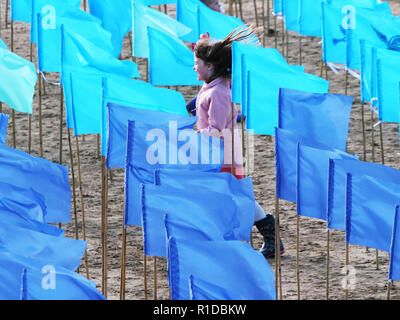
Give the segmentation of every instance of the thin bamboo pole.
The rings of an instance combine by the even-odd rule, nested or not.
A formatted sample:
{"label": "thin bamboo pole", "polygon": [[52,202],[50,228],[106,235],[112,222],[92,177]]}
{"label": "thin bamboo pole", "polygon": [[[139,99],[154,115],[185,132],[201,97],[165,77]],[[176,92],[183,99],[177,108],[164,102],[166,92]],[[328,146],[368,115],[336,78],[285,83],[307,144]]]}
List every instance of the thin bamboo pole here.
{"label": "thin bamboo pole", "polygon": [[8,11],[10,0],[6,0],[5,16],[5,28],[7,28],[8,22]]}
{"label": "thin bamboo pole", "polygon": [[391,291],[392,281],[389,280],[388,282],[387,291],[387,300],[390,300],[391,299],[390,294]]}
{"label": "thin bamboo pole", "polygon": [[63,111],[64,103],[63,98],[64,100],[63,94],[63,90],[61,85],[60,87],[60,120],[59,127],[60,125],[59,132],[59,162],[62,166],[62,144],[63,132],[62,127],[63,129]]}
{"label": "thin bamboo pole", "polygon": [[346,67],[345,69],[345,95],[347,95],[348,91],[348,71]]}
{"label": "thin bamboo pole", "polygon": [[383,141],[383,133],[382,122],[379,123],[380,137],[381,154],[381,164],[385,164],[384,150]]}
{"label": "thin bamboo pole", "polygon": [[274,46],[276,50],[278,46],[277,41],[277,17],[278,16],[274,15]]}
{"label": "thin bamboo pole", "polygon": [[297,287],[297,297],[299,301],[301,296],[300,293],[300,280],[299,261],[299,237],[300,223],[300,219],[298,213],[296,216],[296,269]]}
{"label": "thin bamboo pole", "polygon": [[[372,154],[372,162],[375,162],[375,149],[374,132],[374,111],[371,105],[371,136]],[[378,249],[375,249],[376,261],[376,270],[379,270],[379,258]]]}
{"label": "thin bamboo pole", "polygon": [[232,133],[232,157],[231,172],[233,176],[234,174],[234,131],[235,126],[234,126],[236,119],[234,119],[234,109],[235,107],[233,101],[231,104],[232,121],[232,125],[231,129]]}
{"label": "thin bamboo pole", "polygon": [[243,17],[242,1],[243,0],[237,0],[239,4],[239,9],[240,19],[243,20],[244,20]]}
{"label": "thin bamboo pole", "polygon": [[278,298],[279,278],[279,268],[278,266],[279,262],[279,258],[278,254],[280,247],[278,237],[278,218],[277,220],[279,213],[279,199],[276,194],[275,197],[275,254],[275,280],[276,296],[277,300]]}
{"label": "thin bamboo pole", "polygon": [[302,37],[299,33],[298,39],[299,45],[299,65],[302,65]]}
{"label": "thin bamboo pole", "polygon": [[121,264],[121,269],[120,288],[120,300],[125,300],[126,282],[126,240],[127,234],[125,226],[123,222],[122,231],[122,245]]}
{"label": "thin bamboo pole", "polygon": [[143,259],[144,267],[143,271],[144,283],[144,288],[145,300],[148,300],[147,287],[147,259],[145,254],[143,254]]}
{"label": "thin bamboo pole", "polygon": [[41,83],[41,76],[39,72],[38,77],[38,82],[39,86],[38,93],[39,94],[38,101],[38,106],[39,124],[39,137],[40,153],[40,157],[43,157],[43,144],[42,125],[42,102]]}
{"label": "thin bamboo pole", "polygon": [[365,128],[365,124],[364,107],[364,102],[361,102],[361,111],[362,127],[363,145],[363,161],[366,161],[366,141]]}
{"label": "thin bamboo pole", "polygon": [[256,27],[260,26],[259,25],[258,14],[257,9],[256,0],[253,0],[254,8],[255,19],[256,23]]}
{"label": "thin bamboo pole", "polygon": [[102,168],[102,226],[102,282],[103,295],[107,298],[107,210],[108,204],[107,206],[108,196],[108,183],[106,165],[106,161],[104,156],[102,156],[101,166]]}
{"label": "thin bamboo pole", "polygon": [[329,300],[329,274],[330,256],[330,231],[327,226],[327,246],[326,244],[327,251],[326,268],[326,300]]}
{"label": "thin bamboo pole", "polygon": [[16,126],[15,115],[15,111],[16,110],[12,109],[12,115],[13,131],[13,148],[15,149],[17,144],[16,139]]}
{"label": "thin bamboo pole", "polygon": [[[86,236],[85,215],[84,209],[83,190],[83,185],[81,171],[80,154],[79,147],[79,143],[78,136],[75,136],[76,148],[77,161],[78,171],[78,181],[80,193],[81,210],[82,218],[82,224],[83,240],[86,241]],[[87,250],[85,250],[84,257],[86,272],[86,276],[89,280],[89,270],[88,265]]]}
{"label": "thin bamboo pole", "polygon": [[153,257],[154,267],[154,300],[157,300],[157,257],[155,256]]}
{"label": "thin bamboo pole", "polygon": [[0,102],[0,113],[2,113],[3,109],[2,111],[3,107],[3,103],[1,102]]}
{"label": "thin bamboo pole", "polygon": [[[265,26],[265,0],[262,0],[262,24],[263,34],[262,45],[265,46],[266,29]],[[268,3],[268,0],[267,1]]]}

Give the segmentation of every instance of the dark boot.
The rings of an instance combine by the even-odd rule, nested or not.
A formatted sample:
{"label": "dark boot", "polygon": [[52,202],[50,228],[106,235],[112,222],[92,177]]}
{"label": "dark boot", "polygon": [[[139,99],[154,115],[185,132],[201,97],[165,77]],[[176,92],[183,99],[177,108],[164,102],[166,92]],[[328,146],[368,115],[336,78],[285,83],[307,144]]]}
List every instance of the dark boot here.
{"label": "dark boot", "polygon": [[[273,258],[275,255],[275,217],[271,214],[267,214],[265,218],[256,222],[255,225],[263,237],[264,241],[263,245],[260,251],[263,254],[265,258]],[[283,254],[284,252],[284,247],[282,242],[280,239],[280,253]]]}

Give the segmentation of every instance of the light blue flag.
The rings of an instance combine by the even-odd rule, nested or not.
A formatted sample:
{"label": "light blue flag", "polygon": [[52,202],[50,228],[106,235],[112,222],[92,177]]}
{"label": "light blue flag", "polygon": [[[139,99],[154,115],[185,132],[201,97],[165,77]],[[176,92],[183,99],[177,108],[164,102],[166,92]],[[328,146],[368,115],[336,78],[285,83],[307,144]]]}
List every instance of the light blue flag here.
{"label": "light blue flag", "polygon": [[398,244],[400,237],[399,231],[400,232],[398,221],[399,217],[399,205],[396,205],[394,212],[394,219],[391,240],[390,255],[389,270],[388,277],[389,281],[396,280],[400,280],[400,258],[399,251],[400,253],[399,242]]}
{"label": "light blue flag", "polygon": [[330,159],[329,170],[328,195],[328,210],[327,214],[328,218],[328,228],[332,229],[345,230],[346,178],[347,173],[354,175],[367,175],[375,179],[385,181],[388,183],[398,183],[400,176],[400,170],[376,163],[372,163],[345,159]]}
{"label": "light blue flag", "polygon": [[139,1],[132,0],[132,11],[133,9],[132,17],[133,21],[132,40],[132,55],[135,57],[148,58],[150,49],[149,50],[148,29],[149,27],[170,35],[180,38],[192,31],[191,29],[178,21],[155,9],[147,7]]}
{"label": "light blue flag", "polygon": [[[103,110],[102,121],[102,155],[107,156],[107,141],[108,123],[107,104],[112,103],[122,105],[128,107],[133,107],[137,109],[151,110],[170,113],[179,116],[186,116],[188,115],[185,104],[185,100],[182,94],[177,91],[164,88],[159,88],[143,81],[128,79],[116,79],[108,77],[103,79],[103,97],[102,106]],[[125,157],[125,146],[120,157]],[[124,123],[124,128],[127,128],[127,120]],[[126,135],[126,129],[124,129],[124,138]]]}
{"label": "light blue flag", "polygon": [[[236,29],[242,26],[245,26],[245,23],[240,19],[236,17],[224,14],[216,11],[203,5],[204,6],[198,6],[198,24],[199,32],[198,39],[200,36],[200,34],[204,34],[209,33],[211,38],[216,39],[222,40],[223,39]],[[256,38],[254,41],[258,41]]]}
{"label": "light blue flag", "polygon": [[142,191],[141,195],[142,205],[142,219],[144,246],[144,253],[148,255],[166,257],[167,253],[165,226],[168,221],[167,230],[177,230],[173,233],[177,239],[205,240],[241,240],[236,237],[240,226],[238,207],[233,199],[234,195],[232,192],[226,193],[210,192],[211,188],[195,188],[191,189],[196,196],[194,198],[192,193],[188,194],[187,190],[178,189],[173,187],[150,184],[142,184]]}
{"label": "light blue flag", "polygon": [[377,60],[377,83],[379,119],[384,122],[389,122],[400,123],[400,118],[399,110],[400,106],[400,88],[399,90],[400,76],[399,72],[400,70],[400,55],[395,58],[391,56],[391,59],[379,58]]}
{"label": "light blue flag", "polygon": [[282,0],[273,0],[273,12],[275,15],[283,13],[282,12]]}
{"label": "light blue flag", "polygon": [[10,224],[0,223],[0,247],[4,250],[11,252],[17,255],[41,261],[47,261],[54,265],[59,265],[72,271],[75,271],[79,266],[87,245],[86,241],[70,239],[59,236],[55,236],[14,226]]}
{"label": "light blue flag", "polygon": [[394,184],[384,180],[380,180],[371,176],[359,176],[348,173],[346,179],[346,243],[348,243],[369,247],[388,252],[390,251],[391,239],[394,217],[394,209],[400,201],[400,183]]}
{"label": "light blue flag", "polygon": [[[158,107],[153,105],[137,104],[137,107],[122,106],[117,104],[109,103],[107,105],[108,114],[107,135],[107,167],[112,167],[125,168],[125,162],[126,148],[127,138],[128,120],[138,121],[154,125],[155,126],[159,125],[163,126],[167,125],[171,121],[177,121],[177,129],[187,129],[192,128],[197,121],[197,117],[184,116],[173,113],[174,109],[170,109],[171,113],[167,112],[159,111],[156,109],[167,110],[167,108]],[[161,88],[155,88],[157,89],[166,90]],[[183,104],[186,113],[186,109]]]}
{"label": "light blue flag", "polygon": [[322,20],[321,7],[321,3],[325,0],[299,0],[299,33],[305,36],[322,37],[321,18]]}
{"label": "light blue flag", "polygon": [[0,39],[0,48],[8,50],[8,47],[7,46],[1,38]]}
{"label": "light blue flag", "polygon": [[279,88],[287,88],[301,90],[305,90],[316,93],[327,93],[329,88],[329,82],[312,74],[302,73],[295,74],[283,73],[274,73],[262,74],[252,70],[247,72],[247,86],[243,91],[247,96],[246,103],[242,106],[246,111],[246,128],[254,130],[255,134],[274,135],[274,129],[278,124],[278,112]]}
{"label": "light blue flag", "polygon": [[290,31],[299,32],[300,9],[299,4],[299,0],[282,0],[283,9],[283,13],[285,25],[285,29]]}
{"label": "light blue flag", "polygon": [[176,18],[177,20],[191,29],[191,32],[180,38],[186,42],[196,43],[199,39],[200,34],[198,21],[199,19],[199,12],[198,7],[204,6],[207,7],[204,3],[199,0],[177,0],[176,7]]}
{"label": "light blue flag", "polygon": [[400,20],[388,14],[377,14],[372,10],[347,6],[341,7],[332,6],[322,3],[323,48],[323,61],[344,64],[348,67],[357,70],[361,70],[361,64],[359,42],[362,39],[372,42],[375,46],[388,49],[400,33]]}
{"label": "light blue flag", "polygon": [[194,277],[190,274],[189,278],[190,300],[248,300],[243,292],[239,292],[233,293],[227,290],[225,287],[216,285],[215,283],[203,280],[200,278]]}
{"label": "light blue flag", "polygon": [[61,25],[61,56],[62,74],[64,71],[65,66],[72,67],[92,69],[92,70],[103,73],[109,73],[130,78],[131,77],[140,77],[140,73],[138,71],[137,64],[128,60],[119,60],[106,50],[99,47],[81,35],[68,29],[68,27]]}
{"label": "light blue flag", "polygon": [[237,212],[240,224],[240,228],[236,234],[236,238],[246,241],[250,241],[250,235],[251,229],[254,223],[254,196],[252,180],[250,177],[241,179],[238,179],[230,173],[203,172],[169,169],[156,169],[154,173],[154,181],[156,185],[180,189],[184,191],[202,188],[205,189],[210,189],[210,192],[225,193],[234,195],[234,200],[238,209]]}
{"label": "light blue flag", "polygon": [[12,21],[16,21],[30,23],[31,19],[31,14],[32,0],[11,0],[11,10],[10,8],[11,14],[11,19]]}
{"label": "light blue flag", "polygon": [[30,33],[30,43],[37,43],[38,27],[37,15],[42,14],[43,16],[42,25],[45,25],[51,28],[55,26],[57,21],[58,17],[62,16],[66,11],[73,9],[80,9],[81,0],[35,0],[31,2],[31,16],[30,20],[31,24]]}
{"label": "light blue flag", "polygon": [[294,132],[276,127],[275,130],[275,148],[276,170],[276,193],[278,198],[296,203],[297,193],[296,187],[297,183],[297,147],[298,143],[307,146],[324,150],[329,150],[331,147],[323,145],[316,141],[311,137],[303,137]]}
{"label": "light blue flag", "polygon": [[176,4],[177,2],[177,0],[141,0],[148,6],[153,6],[167,4]]}
{"label": "light blue flag", "polygon": [[84,300],[106,299],[96,289],[95,283],[78,274],[60,266],[52,265],[50,260],[44,262],[19,256],[15,254],[5,251],[0,251],[0,299],[5,300],[77,300],[86,299]]}
{"label": "light blue flag", "polygon": [[148,64],[149,82],[154,85],[166,86],[179,85],[200,85],[204,82],[198,80],[197,74],[194,70],[194,53],[186,46],[182,40],[167,33],[149,27],[147,31],[149,39],[149,57]]}
{"label": "light blue flag", "polygon": [[126,156],[125,185],[125,217],[124,224],[141,226],[140,187],[140,183],[154,183],[154,170],[161,168],[221,172],[223,161],[223,147],[221,139],[201,134],[189,129],[178,130],[176,121],[170,122],[168,126],[158,126],[128,120],[127,158]]}
{"label": "light blue flag", "polygon": [[6,144],[7,132],[8,122],[9,116],[8,114],[0,113],[0,143]]}
{"label": "light blue flag", "polygon": [[65,223],[70,222],[71,202],[71,190],[69,185],[68,168],[41,158],[32,156],[20,150],[10,148],[4,145],[0,144],[0,181],[9,183],[11,181],[16,187],[25,188],[31,188],[42,195],[45,199],[45,204],[47,208],[47,214],[45,217],[45,223]]}
{"label": "light blue flag", "polygon": [[102,21],[102,27],[112,34],[112,40],[114,56],[118,57],[121,52],[124,38],[127,33],[132,30],[132,7],[131,0],[89,0],[89,10],[90,14],[98,18]]}
{"label": "light blue flag", "polygon": [[43,15],[39,14],[37,15],[38,23],[38,42],[37,46],[38,58],[38,67],[40,71],[49,72],[61,72],[61,25],[67,26],[68,29],[78,33],[94,44],[109,52],[112,52],[111,34],[100,26],[101,21],[93,16],[80,9],[71,9],[71,10],[64,12],[62,16],[57,16],[54,26],[45,23],[41,23],[42,20],[47,21]]}
{"label": "light blue flag", "polygon": [[281,88],[279,92],[278,123],[278,127],[284,129],[289,130],[305,137],[309,137],[323,144],[339,150],[346,151],[347,140],[351,109],[354,97],[339,94],[323,93],[314,93],[290,89]]}
{"label": "light blue flag", "polygon": [[320,219],[326,221],[327,219],[327,213],[329,165],[329,159],[353,159],[358,160],[358,157],[335,149],[323,149],[306,146],[299,143],[297,150],[297,185],[296,204],[297,214],[300,215]]}
{"label": "light blue flag", "polygon": [[0,72],[1,76],[0,81],[0,102],[7,103],[10,107],[19,112],[32,113],[32,107],[33,99],[37,77],[36,69],[34,64],[24,59],[8,50],[0,48]]}
{"label": "light blue flag", "polygon": [[275,70],[281,72],[288,70],[293,73],[297,72],[291,68],[278,50],[271,48],[265,48],[234,41],[232,45],[232,102],[240,104],[242,103],[242,89],[243,85],[242,78],[246,72],[242,67],[244,56],[248,57],[249,61],[253,61],[253,64],[257,63],[257,68],[265,68],[269,72]]}
{"label": "light blue flag", "polygon": [[173,300],[186,300],[190,299],[190,277],[200,278],[206,281],[214,283],[235,295],[245,294],[250,300],[275,300],[276,296],[274,279],[274,275],[268,263],[261,253],[254,250],[250,244],[239,241],[195,241],[175,239],[173,233],[168,236],[168,267],[169,283],[171,290],[171,295]]}

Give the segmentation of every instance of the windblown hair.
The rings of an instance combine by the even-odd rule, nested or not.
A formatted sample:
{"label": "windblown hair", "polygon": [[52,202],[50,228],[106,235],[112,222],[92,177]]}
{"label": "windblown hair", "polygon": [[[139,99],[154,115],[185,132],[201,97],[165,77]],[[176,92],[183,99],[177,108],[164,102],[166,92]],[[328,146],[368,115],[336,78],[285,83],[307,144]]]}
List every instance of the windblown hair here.
{"label": "windblown hair", "polygon": [[258,45],[260,45],[256,35],[259,30],[260,29],[245,25],[237,28],[230,33],[225,39],[214,42],[212,42],[210,38],[201,38],[196,44],[194,48],[195,56],[207,63],[214,65],[214,71],[212,77],[206,82],[210,82],[219,77],[230,78],[232,71],[232,43],[236,41]]}

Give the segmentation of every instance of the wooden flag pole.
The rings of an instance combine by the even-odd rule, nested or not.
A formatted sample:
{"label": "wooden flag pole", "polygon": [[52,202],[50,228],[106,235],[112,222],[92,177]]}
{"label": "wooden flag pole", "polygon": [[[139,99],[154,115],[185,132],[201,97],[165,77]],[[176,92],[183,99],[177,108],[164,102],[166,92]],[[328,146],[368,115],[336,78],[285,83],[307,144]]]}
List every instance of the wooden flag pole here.
{"label": "wooden flag pole", "polygon": [[232,16],[233,14],[233,1],[235,0],[229,0],[228,14]]}
{"label": "wooden flag pole", "polygon": [[125,300],[126,274],[126,241],[127,235],[126,228],[123,221],[122,232],[122,245],[121,264],[121,269],[120,288],[120,300]]}
{"label": "wooden flag pole", "polygon": [[234,104],[235,103],[231,102],[232,124],[232,129],[231,127],[232,135],[232,157],[231,172],[233,176],[234,174],[234,121],[237,119],[234,119]]}
{"label": "wooden flag pole", "polygon": [[243,0],[237,0],[239,4],[239,9],[240,19],[243,20],[244,20],[243,17],[242,1]]}
{"label": "wooden flag pole", "polygon": [[63,96],[63,89],[61,85],[60,86],[60,121],[59,125],[60,125],[59,131],[60,129],[59,136],[59,162],[62,166],[62,139],[63,133],[62,129],[63,125],[63,103],[64,105]]}
{"label": "wooden flag pole", "polygon": [[[83,191],[83,187],[81,175],[80,154],[79,147],[79,143],[78,136],[75,136],[76,148],[77,161],[78,171],[78,181],[80,192],[81,211],[82,217],[82,222],[83,240],[86,241],[86,237],[85,216],[84,208]],[[89,280],[89,272],[87,254],[87,250],[85,249],[84,257],[86,272],[86,276]]]}
{"label": "wooden flag pole", "polygon": [[8,15],[9,1],[11,0],[6,0],[5,16],[5,29],[7,28],[8,22]]}
{"label": "wooden flag pole", "polygon": [[42,126],[42,103],[41,84],[41,76],[39,72],[38,77],[38,82],[39,86],[38,93],[39,94],[38,101],[38,105],[39,123],[39,135],[40,153],[40,157],[44,158],[43,157],[43,145]]}
{"label": "wooden flag pole", "polygon": [[83,3],[84,11],[87,11],[87,0],[83,0]]}
{"label": "wooden flag pole", "polygon": [[345,71],[345,95],[347,95],[348,89],[348,71],[346,66]]}
{"label": "wooden flag pole", "polygon": [[288,62],[289,56],[289,36],[287,28],[285,31],[286,45],[286,54],[285,52],[286,59]]}
{"label": "wooden flag pole", "polygon": [[256,27],[260,26],[259,25],[258,16],[256,1],[257,0],[253,0],[254,8],[255,19],[256,23]]}
{"label": "wooden flag pole", "polygon": [[16,146],[16,126],[15,115],[15,111],[16,110],[12,109],[12,115],[13,131],[13,147],[15,150]]}
{"label": "wooden flag pole", "polygon": [[383,133],[382,122],[379,123],[380,137],[381,154],[381,164],[384,165],[385,163],[384,151],[383,140]]}
{"label": "wooden flag pole", "polygon": [[284,22],[284,18],[282,15],[282,22],[281,26],[282,30],[282,56],[284,56],[285,50],[285,29]]}
{"label": "wooden flag pole", "polygon": [[3,104],[4,103],[0,102],[0,113],[2,113],[3,109],[2,111],[3,105]]}
{"label": "wooden flag pole", "polygon": [[278,254],[280,247],[278,237],[278,223],[277,219],[279,212],[279,199],[276,194],[275,197],[275,254],[275,281],[276,295],[276,299],[278,299],[279,275],[279,266],[278,268],[279,260]]}
{"label": "wooden flag pole", "polygon": [[277,17],[278,16],[274,15],[274,45],[276,50],[278,46],[277,41]]}
{"label": "wooden flag pole", "polygon": [[391,290],[392,282],[391,280],[388,280],[387,293],[387,300],[388,300],[392,299],[390,298],[390,294]]}
{"label": "wooden flag pole", "polygon": [[299,43],[299,65],[302,65],[302,37],[299,33],[298,39]]}
{"label": "wooden flag pole", "polygon": [[349,272],[349,268],[348,270],[349,264],[349,246],[346,241],[346,253],[345,271],[345,281],[346,279],[345,288],[345,300],[348,300],[348,286],[349,278],[348,280]]}
{"label": "wooden flag pole", "polygon": [[144,286],[145,300],[148,300],[147,287],[147,259],[145,254],[143,254],[143,259],[144,267],[143,272]]}
{"label": "wooden flag pole", "polygon": [[102,291],[104,296],[107,297],[107,211],[108,207],[107,203],[108,199],[108,184],[106,164],[106,160],[104,156],[102,156],[101,166],[102,168],[102,223],[102,264]]}
{"label": "wooden flag pole", "polygon": [[238,0],[236,0],[234,1],[235,13],[235,17],[238,17],[239,15],[238,4]]}
{"label": "wooden flag pole", "polygon": [[[262,22],[263,36],[262,45],[265,46],[265,39],[266,35],[265,24],[265,0],[262,0]],[[267,1],[268,3],[268,0]]]}
{"label": "wooden flag pole", "polygon": [[326,268],[326,300],[329,300],[329,273],[330,255],[330,231],[328,228],[328,224],[327,226],[327,251]]}
{"label": "wooden flag pole", "polygon": [[300,221],[299,214],[297,214],[296,217],[297,217],[296,221],[296,269],[297,287],[297,297],[299,301],[300,299],[300,280],[299,261],[299,239]]}
{"label": "wooden flag pole", "polygon": [[364,102],[361,102],[361,112],[362,126],[363,144],[363,161],[366,161],[366,142],[365,129],[365,125],[364,108]]}
{"label": "wooden flag pole", "polygon": [[152,257],[154,258],[154,287],[154,300],[157,300],[157,258],[156,256]]}

